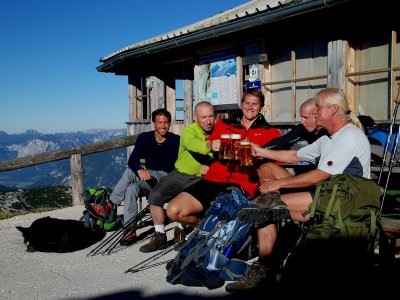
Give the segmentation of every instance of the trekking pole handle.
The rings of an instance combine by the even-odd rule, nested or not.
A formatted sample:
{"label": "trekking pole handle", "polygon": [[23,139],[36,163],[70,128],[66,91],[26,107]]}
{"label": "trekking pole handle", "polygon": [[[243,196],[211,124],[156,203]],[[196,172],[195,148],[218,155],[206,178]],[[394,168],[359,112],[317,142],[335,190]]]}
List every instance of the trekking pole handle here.
{"label": "trekking pole handle", "polygon": [[394,102],[396,102],[396,104],[400,104],[400,82],[398,82],[399,88],[398,87],[398,92],[396,98],[395,97]]}

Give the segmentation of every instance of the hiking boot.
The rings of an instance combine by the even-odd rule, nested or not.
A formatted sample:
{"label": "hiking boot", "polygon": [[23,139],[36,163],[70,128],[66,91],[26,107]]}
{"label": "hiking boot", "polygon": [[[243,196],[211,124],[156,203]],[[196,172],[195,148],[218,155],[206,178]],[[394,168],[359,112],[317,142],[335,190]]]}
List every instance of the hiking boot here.
{"label": "hiking boot", "polygon": [[290,218],[290,213],[286,204],[286,203],[281,200],[279,193],[275,192],[270,192],[261,195],[258,202],[254,205],[246,206],[240,209],[237,214],[240,220],[247,222],[256,226],[268,222],[273,223],[286,220]]}
{"label": "hiking boot", "polygon": [[186,234],[184,229],[180,228],[177,226],[176,228],[175,226],[174,233],[174,243],[176,244],[181,242],[185,240],[186,238]]}
{"label": "hiking boot", "polygon": [[140,247],[138,251],[146,253],[164,249],[168,247],[167,237],[165,233],[155,232],[154,232],[150,239],[149,243]]}
{"label": "hiking boot", "polygon": [[127,232],[119,242],[121,246],[128,246],[134,243],[136,240],[137,235],[136,234],[136,229],[134,226],[130,226],[127,231]]}
{"label": "hiking boot", "polygon": [[264,267],[259,264],[258,262],[254,262],[250,267],[248,272],[239,280],[228,284],[224,287],[226,291],[232,294],[236,294],[248,292],[262,286],[260,285],[265,282],[270,276],[268,275],[272,275],[270,271]]}

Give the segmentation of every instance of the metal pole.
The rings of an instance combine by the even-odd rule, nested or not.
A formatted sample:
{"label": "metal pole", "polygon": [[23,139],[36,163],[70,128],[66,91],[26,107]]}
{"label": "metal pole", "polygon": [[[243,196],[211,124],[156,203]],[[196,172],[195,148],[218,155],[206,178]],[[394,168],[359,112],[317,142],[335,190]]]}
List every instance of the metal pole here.
{"label": "metal pole", "polygon": [[393,130],[393,126],[396,120],[397,115],[398,107],[400,103],[400,82],[398,83],[399,87],[396,99],[394,100],[395,102],[395,106],[387,137],[385,144],[384,152],[383,154],[381,166],[378,179],[378,185],[380,185],[384,168],[386,164],[386,159],[388,151],[388,146],[389,146]]}
{"label": "metal pole", "polygon": [[115,247],[118,243],[129,231],[129,227],[132,226],[136,225],[149,211],[149,205],[147,205],[147,206],[138,212],[136,216],[135,216],[120,228],[114,232],[107,238],[104,240],[87,254],[87,256],[93,256],[99,253],[101,249],[108,245],[110,246],[102,252],[103,256],[105,254],[110,254],[111,250],[115,248]]}
{"label": "metal pole", "polygon": [[[380,211],[382,211],[385,198],[388,186],[391,173],[393,168],[396,163],[397,157],[397,152],[400,134],[399,133],[400,129],[398,124],[397,129],[395,136],[395,142],[392,146],[392,149],[388,168],[388,172],[385,186],[383,192],[381,203]],[[387,150],[389,145],[393,129],[396,119],[399,103],[400,105],[400,82],[398,82],[399,87],[397,96],[394,101],[395,103],[395,107],[391,122],[388,136],[386,140],[385,149],[382,160],[382,163],[378,180],[378,186],[381,180],[384,167],[386,163]]]}
{"label": "metal pole", "polygon": [[395,164],[396,164],[397,158],[397,152],[400,134],[399,133],[399,127],[397,124],[397,131],[395,137],[395,142],[392,147],[392,150],[390,158],[389,167],[388,173],[384,190],[381,203],[381,210],[382,210],[388,186],[390,175]]}

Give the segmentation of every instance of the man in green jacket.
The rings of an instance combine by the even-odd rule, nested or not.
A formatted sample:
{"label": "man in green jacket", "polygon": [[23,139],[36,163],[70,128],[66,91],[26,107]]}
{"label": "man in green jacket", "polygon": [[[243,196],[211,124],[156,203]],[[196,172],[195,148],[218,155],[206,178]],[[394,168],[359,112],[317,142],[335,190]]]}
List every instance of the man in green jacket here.
{"label": "man in green jacket", "polygon": [[[178,155],[174,170],[160,179],[150,192],[148,199],[149,206],[155,230],[148,243],[138,249],[142,252],[151,252],[167,248],[168,245],[165,230],[165,217],[164,204],[184,190],[189,186],[199,181],[208,170],[208,166],[212,160],[212,155],[211,142],[206,140],[212,132],[215,120],[215,116],[214,109],[211,103],[203,101],[196,105],[194,114],[196,122],[184,128],[181,134]],[[180,224],[174,231],[174,243],[179,242],[185,238],[184,227]]]}

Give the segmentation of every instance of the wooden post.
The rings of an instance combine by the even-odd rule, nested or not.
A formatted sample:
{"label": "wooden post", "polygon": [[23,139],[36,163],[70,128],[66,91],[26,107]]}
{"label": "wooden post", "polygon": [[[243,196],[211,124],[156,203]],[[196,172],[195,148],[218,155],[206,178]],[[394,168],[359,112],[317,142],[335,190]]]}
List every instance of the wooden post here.
{"label": "wooden post", "polygon": [[184,124],[185,126],[189,125],[193,123],[193,87],[192,80],[189,80],[185,79],[183,83],[184,97]]}
{"label": "wooden post", "polygon": [[333,41],[328,43],[328,83],[327,81],[328,86],[336,86],[344,90],[345,88],[345,61],[346,43],[342,40]]}
{"label": "wooden post", "polygon": [[83,171],[82,161],[81,158],[81,154],[73,154],[70,159],[71,171],[71,175],[72,197],[72,206],[84,205],[83,204],[84,202],[82,196],[84,184]]}

